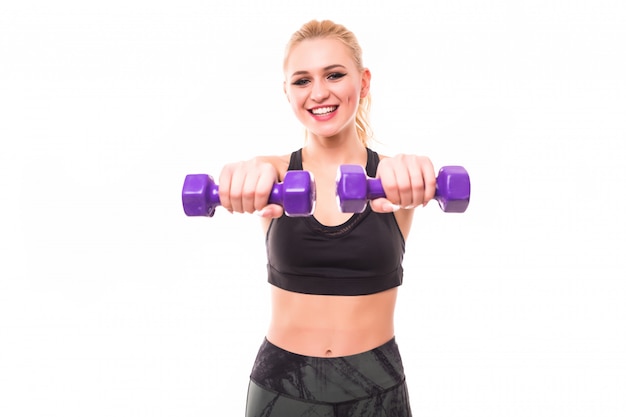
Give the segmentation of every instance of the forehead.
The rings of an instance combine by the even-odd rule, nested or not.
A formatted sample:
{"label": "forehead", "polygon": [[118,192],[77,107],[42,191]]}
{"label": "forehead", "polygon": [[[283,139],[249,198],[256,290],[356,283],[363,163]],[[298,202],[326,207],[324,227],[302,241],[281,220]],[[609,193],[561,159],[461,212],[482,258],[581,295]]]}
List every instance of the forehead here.
{"label": "forehead", "polygon": [[312,39],[310,40],[304,40],[292,47],[285,64],[285,73],[290,74],[296,71],[315,71],[329,66],[338,64],[350,68],[356,68],[350,49],[343,43],[336,39]]}

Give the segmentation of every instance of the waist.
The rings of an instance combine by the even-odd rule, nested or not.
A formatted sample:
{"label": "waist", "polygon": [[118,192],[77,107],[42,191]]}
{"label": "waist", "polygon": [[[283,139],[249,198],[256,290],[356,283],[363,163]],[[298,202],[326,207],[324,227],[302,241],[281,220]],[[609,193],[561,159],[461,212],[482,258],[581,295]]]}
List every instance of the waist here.
{"label": "waist", "polygon": [[398,347],[394,338],[373,349],[358,354],[333,358],[318,358],[296,354],[276,346],[266,339],[260,348],[250,376],[257,384],[269,390],[307,401],[318,401],[335,403],[350,401],[360,397],[369,397],[397,386],[404,382],[404,371]]}
{"label": "waist", "polygon": [[366,296],[326,296],[295,293],[272,287],[272,314],[267,339],[277,346],[294,353],[316,357],[332,357],[352,355],[370,350],[387,342],[394,336],[394,313],[397,294],[397,288]]}

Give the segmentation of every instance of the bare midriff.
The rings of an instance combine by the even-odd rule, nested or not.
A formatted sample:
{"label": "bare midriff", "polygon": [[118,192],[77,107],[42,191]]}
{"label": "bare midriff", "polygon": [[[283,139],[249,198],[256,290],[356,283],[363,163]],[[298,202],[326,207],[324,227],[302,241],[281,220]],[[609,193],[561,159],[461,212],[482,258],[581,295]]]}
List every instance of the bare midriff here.
{"label": "bare midriff", "polygon": [[389,341],[394,335],[394,313],[397,295],[397,288],[370,295],[356,296],[333,296],[304,294],[291,292],[272,286],[272,313],[267,338],[273,344],[285,350],[302,355],[318,357],[335,357],[352,355],[371,350]]}

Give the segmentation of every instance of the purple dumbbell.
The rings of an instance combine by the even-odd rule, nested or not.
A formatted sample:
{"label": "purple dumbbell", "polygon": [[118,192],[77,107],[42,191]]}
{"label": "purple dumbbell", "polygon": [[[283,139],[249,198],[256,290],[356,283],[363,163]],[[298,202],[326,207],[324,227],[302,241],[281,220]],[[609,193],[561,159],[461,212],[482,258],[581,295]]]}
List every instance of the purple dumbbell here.
{"label": "purple dumbbell", "polygon": [[[282,206],[286,215],[294,217],[311,215],[314,211],[316,192],[315,183],[310,172],[293,170],[286,173],[283,182],[274,184],[270,195],[268,204],[277,204]],[[216,207],[220,205],[218,186],[210,175],[204,174],[188,174],[185,179],[182,191],[182,200],[184,211],[187,216],[198,216],[213,217]]]}
{"label": "purple dumbbell", "polygon": [[[383,189],[381,180],[376,178],[368,178],[364,168],[359,165],[341,165],[338,170],[336,181],[337,185],[336,196],[341,211],[347,213],[359,213],[364,211],[369,200],[385,197],[385,193]],[[437,179],[435,198],[444,212],[461,213],[468,208],[470,197],[470,179],[467,171],[462,166],[445,166],[440,169]]]}

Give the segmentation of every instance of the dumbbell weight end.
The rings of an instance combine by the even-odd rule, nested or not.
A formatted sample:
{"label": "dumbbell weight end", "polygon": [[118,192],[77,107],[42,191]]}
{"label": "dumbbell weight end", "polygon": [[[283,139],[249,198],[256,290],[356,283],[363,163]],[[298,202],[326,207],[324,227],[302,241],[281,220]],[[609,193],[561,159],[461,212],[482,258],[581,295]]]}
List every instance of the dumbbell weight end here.
{"label": "dumbbell weight end", "polygon": [[218,187],[211,176],[206,174],[190,174],[185,177],[182,194],[182,199],[184,211],[187,216],[200,216],[211,217],[214,215],[216,207],[220,205]]}
{"label": "dumbbell weight end", "polygon": [[313,176],[310,172],[301,170],[286,171],[283,182],[274,184],[268,203],[271,204],[277,204],[282,206],[286,215],[292,217],[303,217],[312,215],[314,211],[316,198],[316,189]]}
{"label": "dumbbell weight end", "polygon": [[465,212],[469,204],[471,191],[471,186],[468,172],[463,166],[445,166],[440,169],[437,178],[437,186],[435,198],[444,212],[453,213],[461,213]]}

